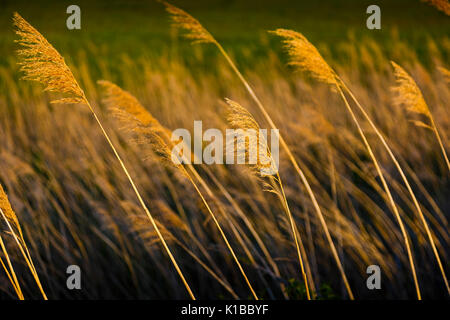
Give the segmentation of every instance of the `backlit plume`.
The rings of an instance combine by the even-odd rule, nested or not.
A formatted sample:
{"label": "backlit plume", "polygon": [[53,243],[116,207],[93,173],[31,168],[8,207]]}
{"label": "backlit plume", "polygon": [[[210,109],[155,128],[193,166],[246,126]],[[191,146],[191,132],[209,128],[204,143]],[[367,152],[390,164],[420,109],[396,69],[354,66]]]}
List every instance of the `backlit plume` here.
{"label": "backlit plume", "polygon": [[279,29],[270,32],[283,38],[283,43],[290,58],[289,64],[302,71],[306,71],[314,78],[322,82],[330,84],[337,84],[338,79],[335,73],[323,58],[315,46],[310,43],[301,33],[295,31],[284,29]]}
{"label": "backlit plume", "polygon": [[20,36],[20,39],[15,41],[25,48],[18,50],[18,55],[22,58],[20,63],[21,67],[21,71],[25,73],[23,79],[37,81],[45,85],[45,90],[55,92],[66,94],[68,97],[52,101],[52,103],[85,103],[85,96],[83,91],[79,86],[72,73],[66,64],[63,57],[57,51],[39,32],[17,13],[14,13],[13,22],[17,29],[16,34]]}

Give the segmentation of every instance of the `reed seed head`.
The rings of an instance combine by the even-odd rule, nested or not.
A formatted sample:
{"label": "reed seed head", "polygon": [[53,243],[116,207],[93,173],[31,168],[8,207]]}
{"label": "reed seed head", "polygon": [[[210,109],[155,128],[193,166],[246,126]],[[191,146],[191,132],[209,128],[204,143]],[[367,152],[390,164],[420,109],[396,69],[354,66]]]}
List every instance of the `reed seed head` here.
{"label": "reed seed head", "polygon": [[108,81],[100,80],[98,82],[101,87],[105,89],[105,97],[103,101],[116,119],[123,125],[121,129],[125,131],[134,133],[136,138],[132,141],[139,145],[149,146],[155,155],[165,163],[175,164],[171,159],[171,150],[166,139],[171,136],[169,130],[161,125],[158,120],[153,117],[140,103],[133,95],[114,84]]}
{"label": "reed seed head", "polygon": [[333,70],[326,62],[314,45],[311,44],[301,33],[285,29],[278,29],[274,31],[269,31],[272,33],[283,38],[283,42],[285,49],[289,56],[289,64],[301,71],[307,72],[314,78],[322,82],[335,85],[338,83],[338,78]]}
{"label": "reed seed head", "polygon": [[216,43],[216,41],[212,35],[203,27],[199,21],[183,10],[176,7],[164,1],[160,1],[165,5],[167,12],[171,15],[171,19],[174,26],[182,30],[186,33],[183,35],[194,43]]}
{"label": "reed seed head", "polygon": [[395,95],[394,100],[394,104],[406,107],[408,111],[423,115],[430,118],[431,116],[429,109],[424,99],[421,91],[414,80],[402,67],[395,63],[396,62],[390,61],[394,69],[394,73],[396,80],[396,85],[392,87],[392,91],[393,91]]}
{"label": "reed seed head", "polygon": [[65,63],[64,59],[52,45],[39,32],[17,13],[14,13],[13,22],[16,29],[16,33],[21,38],[15,41],[24,48],[16,51],[21,59],[21,71],[25,74],[23,79],[37,81],[46,86],[44,90],[66,94],[69,96],[58,100],[53,100],[52,103],[61,103],[65,104],[76,103],[85,103],[85,96],[83,91],[78,84],[69,68]]}
{"label": "reed seed head", "polygon": [[233,139],[233,144],[236,140],[236,152],[244,154],[248,157],[252,154],[257,155],[256,164],[250,164],[254,169],[260,172],[278,172],[278,171],[275,161],[272,156],[265,137],[260,134],[260,127],[250,112],[235,101],[228,99],[224,99],[228,105],[228,109],[227,120],[231,126],[236,129],[241,129],[237,134],[235,141]]}

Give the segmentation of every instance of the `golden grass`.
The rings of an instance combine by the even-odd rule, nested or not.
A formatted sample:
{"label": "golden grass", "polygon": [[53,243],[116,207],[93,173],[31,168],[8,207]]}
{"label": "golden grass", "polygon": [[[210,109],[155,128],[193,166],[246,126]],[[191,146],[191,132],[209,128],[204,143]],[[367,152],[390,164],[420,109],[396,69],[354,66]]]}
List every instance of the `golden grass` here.
{"label": "golden grass", "polygon": [[[187,279],[195,279],[197,298],[250,298],[249,287],[263,299],[327,298],[321,287],[328,284],[339,297],[351,297],[338,264],[342,263],[357,298],[373,298],[364,285],[367,265],[378,264],[389,287],[382,297],[404,299],[417,294],[416,285],[407,286],[416,268],[422,298],[446,296],[442,280],[447,284],[444,268],[450,242],[446,209],[448,168],[442,158],[449,125],[446,103],[450,98],[447,69],[443,68],[448,49],[448,38],[430,39],[419,55],[405,41],[392,37],[392,48],[382,47],[370,38],[356,42],[352,39],[320,48],[327,61],[301,33],[287,30],[278,31],[286,36],[285,43],[298,63],[291,59],[291,66],[330,86],[323,86],[286,73],[274,51],[267,47],[267,57],[254,56],[252,51],[242,51],[243,59],[252,59],[252,68],[242,62],[242,74],[224,49],[200,23],[184,11],[170,7],[173,20],[193,42],[212,43],[223,55],[203,57],[199,49],[188,60],[175,56],[153,57],[115,53],[121,64],[104,59],[103,52],[95,43],[72,56],[76,69],[69,69],[57,51],[27,23],[16,17],[22,36],[21,66],[27,78],[43,83],[47,90],[62,94],[59,102],[84,104],[90,96],[88,108],[67,109],[49,105],[54,95],[42,94],[40,89],[16,80],[15,58],[0,68],[0,181],[5,185],[14,206],[4,200],[1,209],[0,262],[4,275],[1,297],[40,298],[31,252],[47,295],[53,298],[74,298],[64,285],[65,268],[75,261],[83,268],[83,280],[90,284],[81,293],[84,298],[184,298],[185,290],[160,245],[162,236]],[[234,108],[238,121],[232,127],[243,125],[255,129],[266,120],[270,127],[280,126],[283,153],[280,158],[279,177],[263,178],[242,166],[188,165],[173,169],[167,167],[170,128],[191,128],[193,120],[203,119],[206,126],[224,130],[229,126],[218,97],[231,96],[248,108]],[[116,97],[105,103],[116,109],[115,113],[129,122],[122,127],[132,131],[131,135],[118,134],[119,130],[105,130],[110,112],[102,108],[94,78],[114,79],[138,97],[139,101],[118,87],[112,94]],[[393,72],[398,79],[394,99],[385,85],[393,80],[388,68],[391,59],[406,65],[409,71]],[[409,120],[421,121],[420,126],[432,129],[434,120],[443,143],[439,149],[434,135],[411,125]],[[147,224],[149,217],[141,201],[141,194],[149,201],[145,204],[161,234]],[[235,255],[234,259],[208,209],[213,213]],[[120,157],[124,153],[133,169],[132,180]],[[197,66],[210,59],[215,72]],[[433,66],[423,65],[422,54],[429,58]],[[259,141],[253,148],[262,150],[268,145]],[[126,143],[129,136],[141,144]],[[255,102],[260,112],[251,114]],[[145,108],[133,108],[140,100]],[[130,120],[139,117],[145,125]],[[262,161],[260,169],[270,162]],[[352,84],[352,91],[343,80]]]}
{"label": "golden grass", "polygon": [[[447,290],[450,294],[448,283],[435,243],[432,235],[416,197],[397,159],[382,134],[352,92],[338,76],[334,73],[333,78],[336,79],[335,85],[355,123],[374,163],[380,178],[391,203],[396,217],[403,234],[405,244],[409,257],[411,269],[416,289],[417,296],[420,301],[421,295],[415,269],[414,262],[411,251],[408,238],[399,214],[386,181],[375,157],[354,113],[343,92],[343,89],[348,93],[372,128],[391,158],[400,174],[407,188],[426,230],[428,238],[439,266]],[[416,112],[425,113],[429,113],[423,100],[420,100],[417,92],[418,88],[412,86],[410,80],[402,75],[402,83],[407,83],[409,87],[403,89],[403,93],[407,93],[407,101],[413,101],[413,107]],[[288,49],[291,59],[298,59],[298,51],[292,51],[292,45]],[[300,44],[299,46],[304,45],[305,38],[301,36],[298,40]],[[304,61],[311,61],[311,58],[303,58]],[[316,59],[321,59],[326,63],[320,55]],[[308,66],[313,69],[316,64]],[[301,64],[306,68],[308,68],[307,64]],[[281,32],[280,36],[285,37]],[[311,54],[311,50],[306,54]],[[333,83],[328,80],[327,83]],[[289,41],[296,41],[296,39],[291,40]]]}
{"label": "golden grass", "polygon": [[[0,185],[0,213],[8,228],[6,229],[10,232],[19,248],[22,255],[27,264],[28,267],[33,276],[35,281],[38,286],[43,298],[47,301],[47,298],[34,265],[23,235],[17,216],[13,210],[6,194],[1,184]],[[18,280],[7,252],[7,251],[0,234],[0,243],[9,267],[9,273],[2,260],[1,263],[16,292],[22,301],[24,298]]]}
{"label": "golden grass", "polygon": [[319,81],[332,85],[336,85],[338,80],[338,79],[335,73],[325,61],[317,49],[300,33],[292,30],[284,29],[278,29],[269,32],[282,38],[282,40],[284,47],[290,58],[289,63],[292,66],[301,71],[308,72],[311,76]]}
{"label": "golden grass", "polygon": [[330,85],[337,90],[342,98],[349,113],[356,126],[366,148],[374,164],[388,198],[390,204],[401,230],[409,260],[412,274],[417,294],[418,299],[422,299],[416,273],[416,269],[407,233],[401,218],[396,204],[394,200],[378,161],[375,156],[364,132],[352,109],[342,91],[341,86],[342,82],[336,74],[323,58],[315,47],[301,34],[297,32],[283,29],[278,29],[272,32],[282,38],[287,52],[290,58],[290,64],[298,68],[302,71],[307,71],[316,79]]}
{"label": "golden grass", "polygon": [[267,172],[276,173],[276,179],[271,175],[265,175],[266,178],[269,179],[270,187],[269,191],[275,193],[279,198],[288,218],[297,252],[297,256],[299,261],[302,276],[305,286],[307,299],[311,300],[310,290],[303,261],[308,259],[302,256],[300,247],[302,242],[300,234],[298,238],[295,223],[291,212],[288,203],[280,176],[274,160],[271,155],[267,142],[260,134],[260,126],[248,110],[232,100],[225,99],[229,107],[227,120],[233,128],[248,131],[253,131],[256,135],[255,139],[246,140],[245,132],[241,131],[238,137],[236,137],[236,153],[257,154],[257,159],[256,163],[252,165],[254,172],[258,175]]}
{"label": "golden grass", "polygon": [[[220,224],[194,179],[192,175],[195,172],[192,166],[185,167],[182,163],[177,164],[172,161],[172,151],[176,147],[169,138],[170,131],[162,126],[138,101],[135,97],[112,83],[107,81],[101,81],[100,84],[107,90],[105,102],[110,108],[113,115],[121,121],[126,126],[127,130],[136,134],[138,144],[146,146],[150,146],[153,153],[166,164],[172,165],[179,169],[183,175],[187,177],[197,192],[219,231],[225,243],[247,284],[254,298],[259,300],[244,270]],[[199,177],[196,173],[194,177]],[[186,158],[186,155],[181,156]]]}
{"label": "golden grass", "polygon": [[390,62],[393,66],[397,84],[391,89],[396,95],[393,102],[397,105],[406,107],[408,111],[425,116],[428,120],[430,124],[427,124],[420,120],[411,120],[415,125],[429,129],[433,131],[441,149],[444,159],[450,172],[450,163],[444,146],[440,135],[435,123],[434,119],[428,106],[424,99],[421,91],[412,77],[400,66],[394,62]]}
{"label": "golden grass", "polygon": [[159,236],[162,244],[187,290],[191,298],[196,299],[183,274],[159,230],[150,212],[144,202],[134,182],[111,140],[105,130],[96,113],[86,97],[68,66],[65,64],[64,59],[50,43],[33,27],[16,12],[14,15],[14,24],[17,29],[16,33],[21,37],[17,42],[26,48],[18,52],[19,56],[22,56],[21,70],[25,73],[24,79],[38,81],[46,86],[45,90],[52,91],[69,95],[69,97],[53,101],[53,103],[78,103],[88,106],[103,134],[114,153],[129,181],[141,205]]}
{"label": "golden grass", "polygon": [[[322,212],[315,196],[311,188],[310,184],[303,171],[300,167],[289,147],[280,133],[279,138],[282,147],[288,155],[288,157],[305,187],[310,198],[314,206],[315,211],[320,221],[325,233],[334,257],[344,282],[346,286],[347,292],[350,298],[353,299],[353,294],[336,250],[325,220]],[[220,43],[214,39],[213,43],[219,50],[238,77],[256,104],[266,120],[272,129],[276,129],[275,124],[263,105],[248,82],[244,77]],[[196,19],[189,15],[190,19],[185,19],[184,21],[190,21],[190,23],[196,26],[201,25]],[[177,24],[178,27],[190,31],[185,24]],[[183,15],[188,15],[185,11]]]}

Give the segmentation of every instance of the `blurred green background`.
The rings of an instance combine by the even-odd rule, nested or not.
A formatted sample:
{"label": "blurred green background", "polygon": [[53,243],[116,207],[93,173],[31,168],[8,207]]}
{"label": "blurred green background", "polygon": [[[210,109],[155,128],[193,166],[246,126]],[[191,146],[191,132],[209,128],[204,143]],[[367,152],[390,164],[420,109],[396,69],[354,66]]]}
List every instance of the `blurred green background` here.
{"label": "blurred green background", "polygon": [[[389,53],[393,41],[401,40],[416,48],[417,54],[424,59],[422,52],[427,39],[431,38],[439,44],[450,35],[450,17],[419,0],[324,0],[320,1],[256,0],[237,1],[233,0],[200,0],[192,1],[174,0],[173,4],[184,9],[200,20],[209,31],[243,64],[250,67],[256,58],[267,55],[267,45],[280,53],[279,40],[267,34],[266,30],[282,27],[289,28],[302,32],[312,42],[320,47],[326,45],[332,53],[338,43],[370,37],[377,41]],[[49,1],[1,0],[0,19],[0,65],[10,60],[15,48],[11,18],[14,11],[19,13],[49,39],[52,44],[65,56],[72,56],[81,49],[94,49],[95,53],[113,63],[122,53],[131,57],[171,55],[175,52],[184,59],[189,59],[195,52],[187,41],[181,40],[170,26],[169,16],[164,11],[163,5],[153,0],[142,1],[134,0],[103,0],[99,1],[73,0]],[[381,6],[382,30],[367,30],[366,25],[366,9],[371,3]],[[71,3],[81,6],[81,30],[67,30],[66,25],[66,9]],[[201,48],[206,56],[216,54],[215,49]]]}

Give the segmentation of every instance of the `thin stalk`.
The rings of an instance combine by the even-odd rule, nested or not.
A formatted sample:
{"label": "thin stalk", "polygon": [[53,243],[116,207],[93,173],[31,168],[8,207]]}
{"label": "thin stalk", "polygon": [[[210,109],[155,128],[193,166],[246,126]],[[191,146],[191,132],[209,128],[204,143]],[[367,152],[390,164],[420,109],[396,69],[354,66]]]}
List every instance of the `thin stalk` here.
{"label": "thin stalk", "polygon": [[442,141],[440,135],[438,131],[434,120],[432,116],[428,117],[430,118],[433,130],[435,134],[441,149],[443,155],[446,163],[449,170],[450,172],[450,163],[446,152]]}
{"label": "thin stalk", "polygon": [[0,209],[0,212],[16,242],[31,272],[40,291],[44,299],[45,300],[49,300],[48,299],[42,286],[38,275],[33,263],[32,264],[31,256],[29,256],[25,253],[24,246],[26,249],[26,246],[22,238],[23,245],[17,236],[8,220],[5,215],[2,209]]}
{"label": "thin stalk", "polygon": [[2,259],[0,258],[1,263],[9,279],[12,284],[14,289],[20,300],[24,300],[24,297],[20,287],[20,285],[17,278],[11,262],[5,246],[1,236],[0,237],[0,245],[5,256],[10,272],[9,272],[4,264]]}
{"label": "thin stalk", "polygon": [[385,190],[392,208],[393,212],[398,223],[400,227],[402,235],[404,240],[410,266],[412,273],[418,300],[421,300],[421,296],[420,289],[418,282],[412,253],[407,233],[389,188],[380,167],[378,162],[358,121],[343,92],[340,86],[336,85],[337,89],[344,102],[345,105],[352,118],[365,145],[373,162],[379,177]]}
{"label": "thin stalk", "polygon": [[[290,149],[282,136],[278,134],[279,139],[282,146],[305,187],[314,207],[315,211],[324,230],[325,234],[333,255],[346,287],[350,299],[354,301],[354,297],[341,262],[330,234],[322,212],[316,198],[306,177],[302,170],[301,170]],[[237,68],[234,63],[223,48],[218,42],[214,42],[231,67],[243,84],[257,105],[259,109],[272,129],[277,129],[273,121],[256,95],[246,80]]]}
{"label": "thin stalk", "polygon": [[166,228],[165,229],[163,225],[162,228],[178,246],[188,253],[193,259],[199,263],[199,265],[203,268],[216,280],[232,295],[234,299],[238,299],[237,295],[231,287],[226,280],[222,280],[219,275],[218,275],[210,268],[191,250],[187,247],[171,232]]}
{"label": "thin stalk", "polygon": [[[247,284],[255,300],[259,300],[247,276],[238,259],[227,238],[217,219],[208,204],[202,193],[195,182],[187,171],[184,167],[181,167],[184,171],[197,192],[214,222],[218,229],[226,245],[232,256]],[[192,168],[191,171],[192,173]]]}
{"label": "thin stalk", "polygon": [[151,223],[155,230],[163,246],[175,268],[184,285],[190,296],[192,300],[196,300],[196,299],[180,268],[177,263],[161,233],[154,219],[142,198],[133,180],[119,154],[108,135],[98,117],[96,113],[90,104],[85,96],[84,97],[85,103],[89,108],[101,130],[106,139],[114,154],[118,160],[130,183],[132,188],[136,195],[140,204],[144,210]]}
{"label": "thin stalk", "polygon": [[301,253],[300,249],[299,242],[302,239],[297,237],[297,233],[295,227],[295,223],[287,201],[286,197],[282,183],[281,178],[278,172],[277,173],[278,185],[279,185],[281,192],[283,205],[284,207],[289,220],[291,229],[296,247],[299,262],[301,269],[303,280],[305,284],[307,299],[311,301],[311,299],[308,282],[304,267],[303,259]]}
{"label": "thin stalk", "polygon": [[[250,251],[243,238],[243,237],[251,244],[247,237],[243,231],[235,221],[231,215],[230,215],[223,209],[219,200],[192,164],[187,164],[190,170],[199,183],[200,183],[201,187],[205,189],[208,196],[212,198],[217,205],[219,211],[222,216],[224,216],[237,240],[240,244],[250,261],[254,265],[256,269],[259,269],[255,259]],[[259,271],[258,273],[262,282],[266,283],[265,279],[261,275]],[[254,252],[256,250],[253,248]]]}
{"label": "thin stalk", "polygon": [[[209,213],[216,225],[219,231],[239,269],[251,291],[255,299],[255,300],[259,300],[251,285],[246,274],[241,265],[234,252],[234,251],[229,243],[227,238],[216,218],[209,206],[200,190],[189,173],[190,172],[200,184],[206,191],[209,196],[217,202],[220,209],[220,204],[212,191],[201,176],[199,174],[195,168],[186,157],[183,153],[182,158],[189,170],[188,172],[184,166],[180,167],[193,185],[197,192],[201,198]],[[225,216],[238,240],[241,244],[244,250],[251,261],[255,263],[254,258],[248,250],[246,246],[235,227],[233,223],[227,215],[226,213],[221,210],[223,215]],[[166,140],[171,141],[170,137],[164,133]]]}
{"label": "thin stalk", "polygon": [[[212,172],[207,168],[204,169],[208,175],[212,180],[214,184],[218,187],[221,192],[230,203],[237,214],[242,219],[252,235],[255,239],[258,245],[271,266],[275,275],[280,278],[281,277],[280,272],[277,265],[270,254],[266,246],[255,229],[253,225],[250,221],[237,203],[234,199],[226,189],[218,180]],[[287,297],[284,284],[280,282],[280,286],[283,294],[287,299]]]}
{"label": "thin stalk", "polygon": [[380,132],[364,109],[348,87],[341,81],[344,88],[349,94],[358,107],[361,112],[369,123],[372,128],[382,143],[396,167],[401,176],[404,183],[407,188],[416,208],[420,218],[425,227],[426,233],[432,247],[433,252],[436,259],[446,287],[450,296],[450,289],[448,281],[434,240],[427,222],[421,209],[418,201],[410,185],[408,180],[401,167],[397,159],[390,148],[381,132]]}

